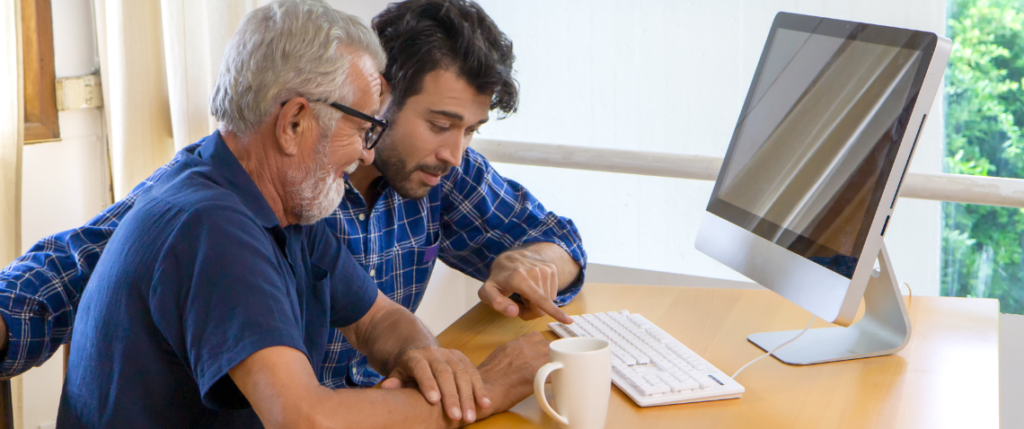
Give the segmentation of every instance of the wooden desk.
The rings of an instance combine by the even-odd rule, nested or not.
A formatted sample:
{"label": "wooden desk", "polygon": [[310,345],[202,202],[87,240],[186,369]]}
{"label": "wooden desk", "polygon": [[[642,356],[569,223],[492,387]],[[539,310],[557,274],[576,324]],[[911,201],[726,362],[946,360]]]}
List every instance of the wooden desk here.
{"label": "wooden desk", "polygon": [[[917,428],[997,428],[999,424],[998,302],[991,299],[915,297],[909,307],[913,335],[907,347],[896,355],[809,366],[790,366],[768,357],[747,368],[737,379],[747,390],[740,399],[641,409],[613,385],[606,428],[734,427],[741,428]],[[748,361],[765,353],[745,339],[754,332],[804,328],[812,315],[770,291],[752,290],[588,284],[574,301],[564,309],[571,315],[628,309],[646,317],[729,375]],[[543,331],[548,338],[557,338],[547,327],[550,317],[528,322],[506,318],[481,304],[473,308],[438,337],[443,346],[461,350],[477,364],[499,345],[531,331]],[[543,414],[532,395],[510,411],[470,426],[474,428],[533,427],[557,428],[557,423]],[[830,326],[818,320],[813,327]]]}

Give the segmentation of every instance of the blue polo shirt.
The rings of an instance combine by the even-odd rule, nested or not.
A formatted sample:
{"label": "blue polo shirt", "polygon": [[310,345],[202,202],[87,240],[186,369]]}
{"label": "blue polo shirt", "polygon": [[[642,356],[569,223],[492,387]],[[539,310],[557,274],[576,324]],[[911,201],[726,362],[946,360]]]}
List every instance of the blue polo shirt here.
{"label": "blue polo shirt", "polygon": [[320,368],[331,327],[349,326],[367,313],[379,293],[374,283],[322,222],[309,226],[294,225],[283,228],[259,190],[217,132],[203,140],[201,147],[140,194],[137,203],[111,238],[83,295],[76,317],[69,366],[59,409],[58,428],[90,427],[261,427],[258,418],[227,372],[256,351],[273,346],[287,346],[305,353],[312,368]]}

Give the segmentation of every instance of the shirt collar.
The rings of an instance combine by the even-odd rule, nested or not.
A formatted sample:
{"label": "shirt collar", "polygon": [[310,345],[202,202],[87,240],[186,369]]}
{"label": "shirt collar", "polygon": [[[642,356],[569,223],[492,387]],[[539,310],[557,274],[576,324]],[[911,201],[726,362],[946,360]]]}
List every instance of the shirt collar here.
{"label": "shirt collar", "polygon": [[269,205],[264,196],[224,141],[219,131],[207,137],[197,152],[198,157],[208,162],[214,175],[219,178],[222,186],[227,190],[237,195],[243,204],[264,228],[270,228],[281,225],[278,218]]}

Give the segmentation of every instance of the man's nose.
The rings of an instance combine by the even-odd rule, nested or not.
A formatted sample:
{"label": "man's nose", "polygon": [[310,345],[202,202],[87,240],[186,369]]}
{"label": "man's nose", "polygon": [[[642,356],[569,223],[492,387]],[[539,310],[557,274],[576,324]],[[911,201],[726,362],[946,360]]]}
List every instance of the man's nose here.
{"label": "man's nose", "polygon": [[457,168],[460,164],[463,152],[467,142],[460,138],[452,138],[439,148],[437,155],[438,160]]}
{"label": "man's nose", "polygon": [[375,155],[373,149],[366,149],[365,146],[361,149],[361,153],[359,159],[359,160],[362,165],[368,165],[372,164]]}

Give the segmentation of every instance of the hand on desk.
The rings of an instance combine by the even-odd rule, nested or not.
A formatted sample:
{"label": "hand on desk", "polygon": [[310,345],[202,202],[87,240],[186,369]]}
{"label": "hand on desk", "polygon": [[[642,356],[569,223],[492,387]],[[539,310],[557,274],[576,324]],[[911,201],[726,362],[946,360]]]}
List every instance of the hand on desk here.
{"label": "hand on desk", "polygon": [[476,408],[486,409],[491,406],[480,374],[477,369],[460,351],[435,347],[405,351],[395,369],[380,386],[386,389],[417,386],[429,403],[436,404],[440,400],[449,418],[455,421],[462,420],[468,423],[475,421],[477,416]]}
{"label": "hand on desk", "polygon": [[491,395],[492,405],[489,409],[481,410],[479,418],[485,418],[491,415],[506,411],[534,393],[533,386],[534,378],[541,366],[549,362],[549,341],[538,332],[534,332],[518,338],[499,347],[489,355],[479,368],[481,376]]}
{"label": "hand on desk", "polygon": [[[545,339],[540,333],[534,332],[500,346],[478,368],[473,370],[483,389],[491,393],[486,397],[490,400],[484,405],[477,400],[476,419],[482,419],[508,410],[533,393],[533,379],[539,368],[549,361],[549,340]],[[403,388],[403,383],[397,378],[390,377],[380,386],[386,389]],[[471,423],[474,419],[465,418],[464,422]],[[420,390],[424,391],[421,384]]]}
{"label": "hand on desk", "polygon": [[[480,289],[478,295],[482,301],[500,313],[510,317],[518,316],[524,320],[531,320],[547,314],[564,324],[572,324],[572,319],[565,314],[553,301],[557,296],[560,284],[557,266],[534,255],[528,248],[506,251],[498,256],[492,265],[490,276]],[[518,304],[508,297],[514,293],[518,293],[524,303]]]}

